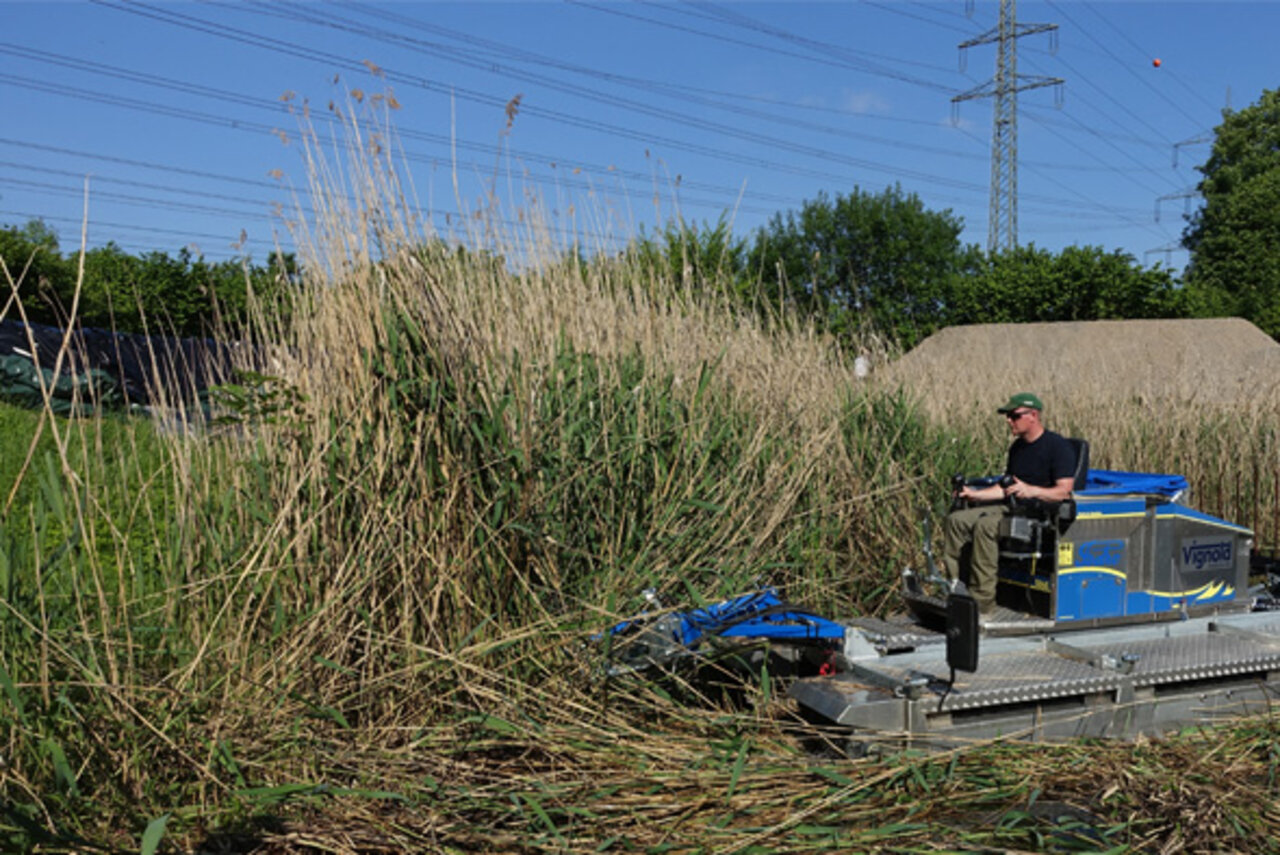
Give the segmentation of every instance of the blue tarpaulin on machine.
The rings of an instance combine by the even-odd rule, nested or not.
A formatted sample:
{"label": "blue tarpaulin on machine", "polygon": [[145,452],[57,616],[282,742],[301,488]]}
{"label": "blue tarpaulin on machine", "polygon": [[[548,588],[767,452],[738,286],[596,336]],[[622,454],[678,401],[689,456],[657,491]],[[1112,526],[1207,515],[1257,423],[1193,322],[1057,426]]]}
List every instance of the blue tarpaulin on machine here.
{"label": "blue tarpaulin on machine", "polygon": [[1175,499],[1188,488],[1188,483],[1184,476],[1178,475],[1090,469],[1087,474],[1086,484],[1083,490],[1077,492],[1083,495],[1126,495],[1130,494],[1157,495],[1171,499]]}

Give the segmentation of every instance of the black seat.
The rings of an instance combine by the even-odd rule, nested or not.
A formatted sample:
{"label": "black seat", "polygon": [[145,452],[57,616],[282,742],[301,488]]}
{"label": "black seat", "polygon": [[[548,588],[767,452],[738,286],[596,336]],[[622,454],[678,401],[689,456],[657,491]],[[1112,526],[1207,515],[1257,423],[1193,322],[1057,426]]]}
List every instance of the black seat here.
{"label": "black seat", "polygon": [[[1082,490],[1086,487],[1089,464],[1089,443],[1085,440],[1078,438],[1068,438],[1067,441],[1076,452],[1076,460],[1074,473],[1073,492]],[[1071,497],[1057,504],[1055,517],[1058,525],[1059,533],[1065,530],[1076,518],[1076,503],[1074,497]]]}
{"label": "black seat", "polygon": [[1076,453],[1076,460],[1073,489],[1075,491],[1083,490],[1086,486],[1089,463],[1089,443],[1085,440],[1078,438],[1068,438],[1067,441]]}

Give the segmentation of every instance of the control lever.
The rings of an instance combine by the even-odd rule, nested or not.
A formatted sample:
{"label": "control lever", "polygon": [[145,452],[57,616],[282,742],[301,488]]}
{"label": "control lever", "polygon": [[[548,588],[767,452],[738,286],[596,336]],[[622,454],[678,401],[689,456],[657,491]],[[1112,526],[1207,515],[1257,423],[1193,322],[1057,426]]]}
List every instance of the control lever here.
{"label": "control lever", "polygon": [[944,576],[940,573],[936,563],[932,543],[932,519],[926,510],[923,520],[923,551],[925,559],[927,576],[925,581],[934,582],[942,582],[946,581]]}
{"label": "control lever", "polygon": [[[959,497],[959,492],[967,485],[967,480],[962,474],[954,474],[951,479],[951,483],[953,499],[950,510],[955,511],[967,507],[968,503],[963,499]],[[1011,474],[1005,473],[994,483],[1003,489],[1007,489],[1012,486],[1015,480]],[[1003,500],[1006,505],[1012,508],[1018,505],[1019,500],[1013,496],[1006,496]],[[984,480],[987,485],[991,481]]]}

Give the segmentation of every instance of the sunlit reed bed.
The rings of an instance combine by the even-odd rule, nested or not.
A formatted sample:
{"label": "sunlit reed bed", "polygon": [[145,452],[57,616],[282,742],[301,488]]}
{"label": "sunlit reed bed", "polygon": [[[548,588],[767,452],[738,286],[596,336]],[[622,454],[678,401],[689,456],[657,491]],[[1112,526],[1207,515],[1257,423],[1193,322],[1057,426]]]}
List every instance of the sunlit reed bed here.
{"label": "sunlit reed bed", "polygon": [[[305,275],[279,303],[255,306],[247,334],[267,350],[235,393],[216,397],[203,430],[158,434],[146,419],[62,419],[4,409],[7,488],[0,613],[1,839],[13,847],[300,851],[916,851],[977,846],[1029,850],[1059,839],[1101,849],[1201,851],[1226,839],[1261,845],[1275,834],[1273,718],[1157,743],[1024,749],[992,744],[942,756],[847,760],[838,735],[805,727],[767,674],[734,689],[732,704],[678,675],[664,683],[606,681],[593,633],[638,609],[649,586],[673,602],[702,603],[768,580],[798,601],[835,616],[892,610],[899,569],[918,560],[921,512],[939,507],[949,476],[998,461],[1005,438],[981,406],[930,414],[925,378],[904,377],[897,392],[856,377],[851,354],[887,351],[880,342],[838,343],[791,317],[761,318],[736,306],[716,282],[674,283],[622,253],[566,255],[531,202],[515,234],[478,223],[469,235],[429,234],[388,129],[344,113],[346,137],[305,142],[318,219],[294,222]],[[1273,414],[1099,406],[1062,395],[1065,427],[1089,436],[1103,458],[1186,474],[1206,497],[1241,502],[1259,522],[1276,515]],[[1004,396],[1010,378],[995,370],[978,382]],[[1071,827],[1037,805],[1073,805]]]}

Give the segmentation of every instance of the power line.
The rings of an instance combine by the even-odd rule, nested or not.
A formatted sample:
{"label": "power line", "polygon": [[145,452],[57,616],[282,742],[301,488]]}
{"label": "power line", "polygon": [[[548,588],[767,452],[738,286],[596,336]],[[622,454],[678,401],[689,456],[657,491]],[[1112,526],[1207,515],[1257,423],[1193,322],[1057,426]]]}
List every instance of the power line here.
{"label": "power line", "polygon": [[1184,110],[1182,105],[1170,98],[1163,92],[1151,84],[1150,80],[1134,71],[1131,63],[1126,63],[1095,36],[1090,29],[1080,25],[1071,17],[1067,11],[1051,0],[1045,0],[1049,6],[1055,9],[1059,15],[1075,25],[1088,38],[1097,45],[1118,65],[1123,68],[1134,78],[1175,110],[1180,113],[1195,125],[1198,121]]}
{"label": "power line", "polygon": [[[718,160],[761,167],[791,174],[830,179],[830,173],[730,151],[715,147],[585,119],[558,111],[522,104],[520,112],[548,118],[571,126],[594,130],[651,145],[661,144]],[[792,142],[788,139],[734,128],[693,118],[687,120],[704,129],[717,130],[727,136],[762,145],[772,151],[784,150],[816,159],[889,175],[896,180],[904,176],[963,190],[981,190],[980,185],[946,176],[899,168],[821,148]],[[131,0],[122,3],[109,0],[92,0],[98,4],[140,14],[226,38],[317,61],[321,60],[355,70],[368,71],[363,65],[331,54],[286,44],[235,28],[210,23],[194,17],[156,8]],[[455,86],[446,87],[421,77],[383,68],[379,70],[386,78],[440,93],[464,97],[505,109],[510,99],[504,99]]]}
{"label": "power line", "polygon": [[[931,146],[927,146],[808,123],[797,122],[793,119],[754,111],[746,111],[732,103],[742,99],[737,93],[713,93],[721,99],[731,99],[731,103],[703,98],[690,99],[681,93],[692,91],[703,92],[708,90],[692,90],[688,87],[674,87],[655,81],[603,72],[542,55],[491,40],[477,37],[431,23],[372,7],[355,6],[362,13],[392,21],[405,28],[418,29],[458,40],[499,56],[513,56],[522,60],[604,80],[669,95],[676,95],[699,104],[741,113],[750,117],[784,123],[790,128],[806,128],[847,138],[865,140],[904,149],[945,156],[979,160],[985,156]],[[778,37],[809,44],[829,46],[794,36],[779,28],[759,26],[759,30]],[[1079,165],[1041,164],[1042,168],[1084,170],[1098,168]],[[936,126],[935,122],[899,119],[921,125]],[[598,101],[610,103],[610,96],[599,96]],[[393,39],[404,40],[403,34],[394,34]],[[332,26],[332,21],[327,17],[323,23]],[[719,15],[731,14],[720,10],[716,10]],[[442,48],[438,45],[431,45],[434,51]],[[387,34],[377,34],[381,38]]]}
{"label": "power line", "polygon": [[[521,108],[522,113],[544,116],[570,125],[612,134],[650,144],[660,142],[692,152],[752,165],[816,177],[832,178],[830,174],[722,151],[706,146],[639,132],[524,104]],[[312,60],[336,64],[349,70],[364,72],[368,69],[361,64],[332,54],[284,46],[277,40],[264,38],[228,27],[223,27],[175,13],[164,13],[167,17],[142,11],[138,13],[219,36]],[[383,69],[385,77],[445,95],[457,96],[505,110],[510,99],[458,87],[432,83],[424,78]],[[93,0],[98,3],[132,12],[136,10],[103,0]],[[785,140],[757,135],[766,143],[788,145]],[[814,157],[822,157],[833,153],[814,148]],[[132,1],[129,6],[146,6]]]}
{"label": "power line", "polygon": [[[968,213],[975,197],[984,189],[981,184],[963,181],[965,170],[942,169],[942,159],[981,160],[969,137],[953,137],[959,144],[945,148],[922,139],[896,138],[892,131],[878,135],[871,122],[911,124],[921,127],[938,124],[906,117],[837,110],[814,103],[792,102],[751,92],[722,92],[711,86],[689,85],[683,81],[673,83],[614,73],[610,70],[569,62],[558,56],[548,56],[446,28],[435,28],[440,16],[417,22],[394,6],[385,9],[346,3],[319,8],[277,3],[267,12],[235,5],[233,9],[319,25],[317,18],[322,15],[351,28],[346,31],[402,48],[427,52],[434,58],[478,71],[488,67],[499,71],[503,78],[538,81],[533,93],[521,106],[521,115],[554,122],[572,132],[582,129],[624,140],[643,141],[646,146],[646,159],[654,146],[695,154],[723,162],[749,164],[787,178],[798,177],[830,184],[850,182],[864,169],[894,180],[917,181],[929,187],[929,199],[945,199],[949,187]],[[744,200],[734,209],[752,213],[771,213],[761,203],[794,207],[799,201],[801,181],[778,185],[784,192],[765,194],[755,191],[695,181],[689,177],[697,169],[668,167],[666,160],[653,159],[654,168],[647,172],[599,166],[563,157],[564,151],[551,155],[516,149],[502,136],[494,146],[458,137],[453,133],[429,134],[397,126],[392,132],[398,141],[408,145],[405,162],[429,162],[435,167],[449,163],[469,181],[488,182],[501,161],[506,176],[532,162],[538,169],[525,168],[521,180],[542,188],[555,188],[549,201],[564,203],[561,194],[582,189],[594,194],[601,186],[598,176],[579,175],[576,169],[600,171],[611,191],[615,186],[633,188],[633,198],[654,197],[657,210],[657,187],[662,183],[685,210],[694,210],[701,205],[726,210],[734,199]],[[649,5],[628,7],[655,26],[673,25],[702,40],[717,36],[724,43],[740,42],[750,53],[748,62],[770,61],[766,53],[829,68],[844,68],[856,74],[875,74],[877,63],[890,73],[878,76],[920,88],[919,80],[931,81],[917,69],[927,69],[926,64],[854,51],[843,57],[844,48],[816,39],[808,39],[762,20],[747,7],[727,7],[706,4],[675,7]],[[146,101],[129,95],[131,86],[159,86],[159,80],[114,76],[130,86],[111,85],[91,97],[83,90],[76,94],[67,89],[57,90],[58,76],[43,77],[47,88],[35,88],[26,80],[13,75],[0,79],[1,84],[42,92],[55,92],[62,97],[88,97],[112,108],[145,111],[174,120],[211,123],[230,129],[267,133],[274,130],[268,123],[286,115],[296,124],[296,116],[276,102],[272,113],[254,117],[245,111],[263,109],[268,99],[227,100],[228,92],[219,92],[201,83],[170,79],[168,90],[197,98],[217,98],[236,109],[208,110],[189,102],[164,102],[161,95]],[[1074,116],[1071,123],[1054,123],[1071,129],[1067,139],[1097,164],[1021,161],[1024,167],[1037,162],[1040,172],[1081,173],[1092,171],[1125,174],[1129,183],[1144,170],[1127,166],[1141,161],[1134,157],[1108,157],[1108,150],[1123,154],[1119,147],[1092,146],[1089,141],[1105,138],[1121,140],[1108,122],[1087,130]],[[290,56],[326,65],[328,70],[368,71],[361,63],[318,50],[305,41],[313,35],[309,28],[272,25],[260,28],[258,22],[249,22],[246,30],[236,30],[239,35],[251,30],[260,38],[253,42],[246,37],[235,40],[285,56]],[[385,78],[400,88],[407,84],[431,94],[500,109],[505,106],[511,93],[498,97],[479,89],[450,86],[433,62],[431,79],[396,70]],[[1063,217],[1072,217],[1076,211],[1125,217],[1120,207],[1085,198],[1081,186],[1068,181],[1059,185],[1072,184],[1065,200],[1057,194],[1025,195],[1026,212],[1048,209]],[[601,109],[583,110],[562,114],[544,109],[554,104],[543,101],[538,93],[554,85],[558,91],[599,104],[621,103],[631,114],[645,117],[645,123],[613,123]],[[169,25],[176,25],[175,10],[154,4],[130,4],[117,1],[98,4],[110,9],[144,15]],[[805,152],[776,145],[777,140],[803,145],[810,142],[798,136],[801,132],[866,143],[856,151],[831,151],[835,146],[824,145],[820,139]],[[916,3],[907,6],[906,11],[923,21],[928,14],[951,16],[945,24],[932,20],[929,25],[942,27],[960,21],[960,13]],[[880,147],[908,148],[920,155],[905,171],[890,165],[891,155],[880,155]],[[207,28],[191,25],[190,29],[227,39],[226,25],[238,19],[220,14],[221,22],[186,16]],[[246,197],[255,195],[254,189],[270,187],[270,181],[247,182],[223,187],[223,201],[230,201],[239,188]],[[820,115],[858,116],[859,123],[846,132],[835,121],[824,121]],[[63,67],[81,74],[107,73],[63,56]],[[156,195],[169,196],[182,191],[153,187],[155,179],[141,178],[134,189],[152,189]],[[662,134],[649,133],[658,120],[679,122],[681,129]],[[785,50],[772,50],[755,35],[786,43]],[[771,133],[766,124],[785,124],[796,134]],[[221,179],[196,175],[199,169],[186,173],[177,170],[173,175],[188,174],[192,182]],[[628,87],[636,96],[622,100],[611,87]],[[350,53],[360,41],[346,37],[340,50]],[[734,137],[724,133],[718,125],[756,136]],[[686,112],[711,125],[680,122]],[[333,118],[318,110],[316,119],[332,123]],[[371,26],[373,17],[392,23],[388,26]],[[143,169],[144,165],[120,163],[121,169]],[[12,163],[5,168],[21,171],[28,164]],[[855,155],[859,157],[841,161],[830,155]],[[406,38],[436,32],[439,38]],[[726,148],[734,138],[742,141],[744,145]],[[473,159],[458,158],[456,153],[473,154]],[[1082,139],[1076,136],[1082,128],[1089,135]],[[714,121],[716,114],[724,112],[724,121]],[[404,61],[399,67],[414,69],[414,65]],[[859,18],[857,25],[875,27]],[[116,177],[122,186],[134,183]],[[748,38],[737,38],[739,33],[752,33]],[[310,188],[300,188],[297,193],[308,194]],[[563,121],[563,114],[579,124]],[[1148,140],[1139,140],[1145,146],[1154,145]],[[50,160],[50,168],[63,165]],[[543,126],[536,122],[529,127],[539,129]],[[634,191],[643,182],[646,190]],[[745,121],[730,120],[731,114]],[[434,89],[421,83],[436,83]],[[23,177],[38,177],[37,171]],[[716,196],[726,200],[717,205]],[[680,103],[694,106],[681,109]],[[658,178],[667,169],[671,174]],[[784,191],[795,188],[792,196]],[[215,201],[216,192],[207,201]],[[24,40],[23,44],[40,44]]]}
{"label": "power line", "polygon": [[[203,86],[196,90],[180,81],[138,73],[116,67],[76,60],[58,55],[24,49],[0,43],[0,53],[13,53],[24,58],[77,68],[88,72],[228,102],[286,116],[293,122],[297,117],[279,102]],[[141,101],[118,95],[47,83],[40,79],[0,75],[0,82],[29,89],[85,99],[175,117],[276,136],[280,133],[278,127],[220,114],[214,114],[185,108],[180,111],[152,101]],[[444,148],[454,145],[492,155],[502,151],[496,146],[460,141],[441,135],[401,130],[399,136],[437,144]],[[687,182],[685,186],[699,190],[723,193],[730,196],[742,195],[740,190],[697,182]],[[793,199],[773,195],[747,192],[746,197],[790,203]],[[510,148],[515,156],[551,160],[549,156]],[[607,167],[568,160],[570,166],[604,172]],[[629,170],[625,176],[633,180],[648,180],[649,176]],[[338,123],[334,117],[321,113],[321,120],[331,124]],[[430,161],[430,156],[410,156],[411,160]],[[460,166],[480,166],[476,163],[460,162]],[[310,193],[309,189],[303,187],[299,192]],[[133,161],[133,165],[150,166]],[[585,187],[585,182],[575,182]]]}
{"label": "power line", "polygon": [[[156,234],[171,235],[181,238],[189,245],[196,239],[206,239],[212,241],[226,241],[228,236],[151,226],[140,226],[135,224],[121,223],[93,218],[88,225],[94,230],[111,229],[140,232],[147,234]],[[78,230],[83,220],[76,218],[9,210],[0,210],[0,217],[20,219],[25,222],[34,220],[50,223],[64,223]],[[278,246],[272,241],[248,237],[241,244],[269,247],[274,251]],[[112,241],[121,247],[134,246],[150,249],[148,245],[136,244],[127,244],[122,241]],[[239,258],[243,255],[224,254],[224,257]]]}
{"label": "power line", "polygon": [[[0,145],[4,145],[23,148],[34,151],[83,158],[135,168],[158,171],[167,173],[275,190],[281,189],[280,184],[262,180],[250,179],[186,167],[181,167],[107,155],[99,153],[0,137]],[[299,188],[298,192],[309,195],[310,188]]]}
{"label": "power line", "polygon": [[[144,205],[150,208],[163,208],[171,210],[199,213],[226,215],[261,221],[270,221],[274,219],[270,214],[187,202],[108,191],[94,191],[94,197],[134,205]],[[44,191],[57,195],[80,197],[84,195],[83,185],[64,185],[13,178],[0,177],[0,184]]]}
{"label": "power line", "polygon": [[[800,43],[808,43],[808,40],[801,39],[798,37],[793,37],[789,34],[775,27],[759,27],[758,29],[763,32],[767,32],[781,38],[783,38]],[[1033,27],[1022,27],[1020,34],[1023,35],[1028,35],[1034,32],[1053,29],[1055,25],[1047,26],[1042,29],[1038,29]],[[734,18],[742,20],[750,20],[735,13],[732,15],[729,13],[718,10],[717,11],[720,15],[727,18]],[[1114,209],[1110,209],[1110,212],[1124,219],[1129,220],[1125,216]],[[1082,195],[1072,188],[1063,188],[1067,189],[1075,195]],[[1110,167],[1103,167],[1111,171],[1119,171],[1118,168]],[[1053,79],[1045,78],[1051,82],[1055,82]],[[710,3],[702,5],[711,6]],[[1105,209],[1107,206],[1100,206]],[[870,4],[874,5],[878,4]]]}
{"label": "power line", "polygon": [[[841,61],[845,61],[867,73],[917,85],[926,88],[953,92],[953,87],[894,71],[882,63],[888,62],[928,69],[941,73],[949,73],[949,69],[925,63],[888,56],[872,52],[851,50],[847,47],[802,36],[752,18],[734,9],[726,9],[706,0],[691,0],[688,5],[670,9],[688,15],[696,15],[717,23],[728,23],[737,27],[772,36],[807,49],[817,54]],[[646,0],[639,0],[650,5],[658,5]]]}
{"label": "power line", "polygon": [[604,5],[577,0],[565,0],[569,4],[599,12],[639,21],[656,26],[692,34],[700,37],[823,65],[871,74],[914,83],[941,91],[954,91],[944,85],[878,69],[872,64],[828,57],[819,57],[809,54],[775,48],[717,33],[623,11],[615,6]]}
{"label": "power line", "polygon": [[[29,89],[85,99],[173,116],[173,112],[160,105],[63,86],[51,85],[33,78],[16,78],[7,81],[0,74],[0,83],[20,84]],[[252,122],[188,110],[176,117],[188,120],[206,121],[243,130],[275,135],[279,129]],[[589,181],[566,177],[558,179],[529,175],[526,179],[535,183],[591,189]],[[164,168],[177,173],[202,174],[174,167],[158,167],[154,164],[119,158],[105,158],[112,161],[146,169]],[[684,202],[688,206],[724,210],[723,203],[686,195]],[[29,145],[36,150],[72,153],[91,158],[102,158],[95,154],[42,145]],[[431,164],[440,159],[406,150],[405,161]],[[732,193],[733,189],[688,182],[686,186],[693,190]],[[471,148],[492,154],[501,152],[497,146],[461,143],[464,148]],[[770,215],[774,210],[740,204],[737,210]],[[475,161],[456,161],[453,168],[489,168]],[[450,139],[439,135],[412,134],[446,146]],[[603,174],[609,171],[607,167],[585,165],[576,167],[571,160],[566,165],[575,172],[583,168],[593,168]],[[618,174],[633,180],[648,179],[642,173],[613,170]],[[248,182],[260,186],[266,186],[276,190],[287,189],[278,184],[272,185],[266,182]],[[753,194],[766,198],[775,198],[785,203],[794,202],[788,197],[771,197],[766,194]],[[303,187],[295,192],[310,196],[310,189]],[[206,177],[229,180],[225,177],[202,173]],[[23,144],[8,140],[0,140],[12,144]],[[326,116],[326,121],[337,121]]]}
{"label": "power line", "polygon": [[[383,42],[395,42],[420,50],[426,50],[451,62],[486,71],[505,71],[520,79],[534,82],[611,107],[624,107],[654,118],[759,142],[755,135],[743,136],[747,132],[694,115],[675,113],[668,109],[563,82],[556,79],[488,61],[477,61],[447,46],[426,42],[398,33],[375,30],[329,14],[323,15],[312,14],[295,3],[278,2],[264,9],[262,13],[360,34]],[[964,159],[976,156],[943,147],[926,145],[803,121],[743,106],[731,98],[716,99],[669,89],[652,81],[610,74],[554,60],[463,34],[456,34],[468,43],[483,46],[498,56],[516,56],[522,61],[555,67],[563,70],[679,100],[783,126],[790,130],[803,129],[845,140],[860,140],[938,156]],[[445,30],[396,14],[396,19],[406,26],[419,26],[437,32]],[[392,13],[371,8],[358,10],[367,15],[389,17]],[[276,10],[281,8],[292,10],[287,16]],[[776,138],[769,137],[766,144],[776,145]]]}
{"label": "power line", "polygon": [[[898,171],[887,168],[880,164],[870,163],[863,161],[858,164],[870,168],[893,172],[896,178]],[[337,61],[341,61],[341,58],[335,57],[332,55],[328,55],[324,57],[331,62]],[[919,174],[919,176],[927,180],[932,178],[936,178],[938,176],[930,176],[926,174]],[[958,186],[964,187],[966,189],[972,189],[976,185],[966,185],[962,183]],[[315,52],[310,52],[306,54],[309,58],[315,58]],[[197,26],[198,29],[207,29],[207,26]],[[498,99],[490,99],[492,103],[496,103]],[[777,166],[777,164],[764,164],[768,166]],[[207,25],[207,23],[208,22],[200,22],[201,25]],[[348,67],[350,67],[354,64],[348,63]],[[268,47],[275,47],[277,46],[268,45]],[[819,154],[824,154],[821,152],[816,152]],[[113,4],[105,4],[109,5]]]}
{"label": "power line", "polygon": [[[863,5],[874,7],[883,11],[920,21],[955,32],[964,33],[973,33],[972,27],[963,27],[944,23],[933,17],[906,11],[899,4],[871,2],[873,0],[861,0]],[[917,3],[912,5],[922,5]]]}
{"label": "power line", "polygon": [[[204,190],[192,191],[168,185],[131,180],[126,180],[104,175],[88,176],[96,183],[120,185],[169,193],[190,194],[196,191],[203,199],[216,199],[236,203],[243,203],[251,200]],[[85,173],[65,169],[46,167],[30,164],[17,163],[12,161],[0,160],[0,166],[55,176],[75,178],[86,178]]]}
{"label": "power line", "polygon": [[[665,121],[673,121],[685,126],[715,132],[721,135],[763,145],[773,150],[785,150],[823,160],[889,174],[895,177],[901,173],[967,190],[965,183],[939,175],[905,170],[862,158],[853,158],[836,151],[796,143],[787,138],[772,136],[715,122],[699,116],[678,113],[631,99],[625,99],[522,72],[525,76],[549,86],[613,106],[623,106],[640,113]],[[740,156],[680,140],[627,130],[616,125],[604,126],[605,131],[647,141],[656,139],[675,146],[705,154],[714,151],[717,157],[735,159]],[[943,156],[965,156],[950,150],[876,138],[860,134],[853,134],[832,128],[808,124],[808,129],[837,136],[870,139],[886,144]],[[332,15],[320,16],[299,13],[296,4],[277,4],[293,9],[296,18],[320,25],[344,29],[349,27]],[[715,104],[717,108],[785,124],[794,128],[796,122],[729,104]],[[376,38],[392,38],[400,42],[411,41],[400,35],[374,32],[366,29],[360,33]],[[788,165],[773,163],[770,168],[786,170]],[[560,113],[555,117],[564,121],[566,114]]]}
{"label": "power line", "polygon": [[[1053,117],[1066,115],[1068,111],[1065,105],[1050,112],[1031,104],[1020,105],[1020,113],[1024,115],[1033,114],[1038,124],[1048,128],[1065,128],[1073,131],[1078,129],[1081,122],[1073,117],[1070,122]],[[1093,127],[1090,136],[1099,139],[1105,139],[1115,142],[1150,149],[1153,153],[1163,151],[1167,145],[1162,141],[1155,141],[1147,137],[1117,133],[1109,133]]]}
{"label": "power line", "polygon": [[[1148,163],[1141,161],[1122,151],[1106,136],[1100,134],[1095,127],[1088,126],[1064,110],[1063,112],[1079,129],[1083,129],[1086,133],[1104,142],[1128,159],[1140,170],[1149,173],[1163,183],[1174,183],[1168,174],[1158,171]],[[1112,95],[1107,88],[1096,83],[1058,55],[1057,60],[1077,77],[1104,98],[1112,103],[1126,116],[1130,111]],[[1165,135],[1145,120],[1139,119],[1139,123],[1146,127],[1150,132],[1151,137],[1160,138],[1162,142],[1154,143],[1148,140],[1141,144],[1165,148],[1169,143],[1164,141]],[[1094,101],[1084,100],[1086,104],[1105,119],[1118,127],[1123,126],[1114,116],[1103,110]],[[1144,188],[1154,195],[1156,191]]]}
{"label": "power line", "polygon": [[[1100,12],[1094,3],[1087,2],[1080,3],[1123,39],[1140,55],[1144,57],[1154,56],[1135,42],[1127,33],[1122,30]],[[1162,76],[1171,76],[1189,93],[1210,109],[1215,111],[1219,108],[1186,83],[1180,76],[1168,70],[1162,71]],[[1189,117],[1195,124],[1199,124],[1198,120]]]}

